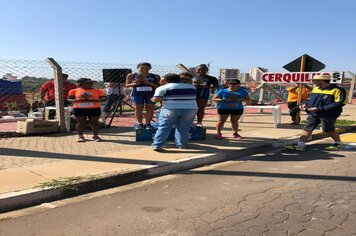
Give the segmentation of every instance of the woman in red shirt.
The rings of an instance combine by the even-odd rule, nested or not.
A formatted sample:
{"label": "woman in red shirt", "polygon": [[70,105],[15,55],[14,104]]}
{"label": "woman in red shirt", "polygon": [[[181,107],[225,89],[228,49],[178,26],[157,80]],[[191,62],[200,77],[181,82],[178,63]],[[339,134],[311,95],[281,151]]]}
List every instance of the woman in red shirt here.
{"label": "woman in red shirt", "polygon": [[102,140],[98,135],[99,131],[99,118],[101,114],[100,102],[106,101],[106,97],[104,91],[100,89],[93,88],[94,81],[90,79],[86,78],[81,78],[77,81],[78,85],[78,88],[69,91],[68,101],[73,102],[73,113],[77,121],[76,127],[79,135],[78,142],[84,142],[86,141],[83,134],[86,123],[88,117],[94,134],[93,135],[92,140],[97,141],[97,142]]}

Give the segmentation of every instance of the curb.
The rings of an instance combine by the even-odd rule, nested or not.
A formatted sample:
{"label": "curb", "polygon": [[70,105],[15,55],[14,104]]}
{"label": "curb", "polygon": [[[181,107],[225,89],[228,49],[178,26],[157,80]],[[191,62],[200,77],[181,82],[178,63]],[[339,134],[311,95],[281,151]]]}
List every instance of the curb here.
{"label": "curb", "polygon": [[[177,172],[200,167],[239,158],[282,147],[282,146],[295,143],[299,140],[299,136],[292,136],[279,139],[272,142],[239,150],[238,153],[232,152],[221,152],[212,154],[196,156],[167,163],[160,163],[130,170],[125,172],[115,172],[98,175],[93,179],[85,180],[75,184],[70,185],[65,188],[34,188],[0,195],[0,213],[6,212],[37,205],[47,202],[54,201],[79,195],[124,185],[165,175]],[[349,126],[351,127],[339,128],[336,131],[341,134],[356,130],[356,126]],[[324,133],[317,133],[312,135],[312,140],[322,139],[329,136]]]}

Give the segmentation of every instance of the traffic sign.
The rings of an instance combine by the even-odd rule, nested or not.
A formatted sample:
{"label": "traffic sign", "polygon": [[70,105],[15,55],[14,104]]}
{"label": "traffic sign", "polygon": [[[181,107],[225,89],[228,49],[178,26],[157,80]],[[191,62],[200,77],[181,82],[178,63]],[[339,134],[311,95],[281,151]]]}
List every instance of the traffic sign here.
{"label": "traffic sign", "polygon": [[283,68],[291,72],[300,72],[302,67],[302,58],[304,57],[305,62],[303,71],[309,72],[307,71],[314,72],[319,71],[325,68],[325,64],[324,64],[310,56],[306,54],[304,54],[304,55],[285,65]]}

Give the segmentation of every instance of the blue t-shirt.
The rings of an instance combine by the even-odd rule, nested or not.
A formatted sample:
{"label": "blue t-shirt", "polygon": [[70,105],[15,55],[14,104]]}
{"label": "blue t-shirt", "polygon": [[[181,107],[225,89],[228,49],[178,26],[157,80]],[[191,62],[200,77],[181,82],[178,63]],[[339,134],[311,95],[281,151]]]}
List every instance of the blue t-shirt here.
{"label": "blue t-shirt", "polygon": [[233,109],[242,110],[243,108],[242,100],[247,96],[248,96],[248,91],[244,88],[239,88],[239,90],[234,92],[230,91],[227,89],[223,89],[218,91],[217,94],[218,95],[222,98],[223,101],[218,103],[218,109]]}

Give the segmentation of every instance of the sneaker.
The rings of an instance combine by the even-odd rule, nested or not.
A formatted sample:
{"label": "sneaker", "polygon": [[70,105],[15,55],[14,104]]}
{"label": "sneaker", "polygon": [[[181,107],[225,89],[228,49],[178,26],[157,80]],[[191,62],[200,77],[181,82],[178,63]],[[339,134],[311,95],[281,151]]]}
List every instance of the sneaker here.
{"label": "sneaker", "polygon": [[143,124],[138,124],[136,127],[136,129],[144,129],[145,128]]}
{"label": "sneaker", "polygon": [[283,147],[290,150],[304,151],[305,150],[305,146],[291,145],[286,145],[284,146]]}
{"label": "sneaker", "polygon": [[152,150],[158,152],[163,151],[163,148],[153,147]]}
{"label": "sneaker", "polygon": [[83,137],[79,137],[77,141],[78,142],[86,142],[85,138]]}
{"label": "sneaker", "polygon": [[335,143],[334,144],[326,147],[325,149],[328,150],[341,150],[345,149],[345,144],[341,144]]}
{"label": "sneaker", "polygon": [[197,123],[196,126],[198,128],[203,128],[203,124],[201,123]]}
{"label": "sneaker", "polygon": [[233,137],[237,139],[241,139],[242,138],[238,133],[234,133],[233,136]]}
{"label": "sneaker", "polygon": [[222,139],[223,138],[222,134],[219,134],[219,133],[215,135],[215,139]]}
{"label": "sneaker", "polygon": [[146,129],[154,129],[154,127],[150,124],[146,124]]}
{"label": "sneaker", "polygon": [[102,141],[102,139],[98,136],[93,136],[92,139],[93,141],[98,142]]}

